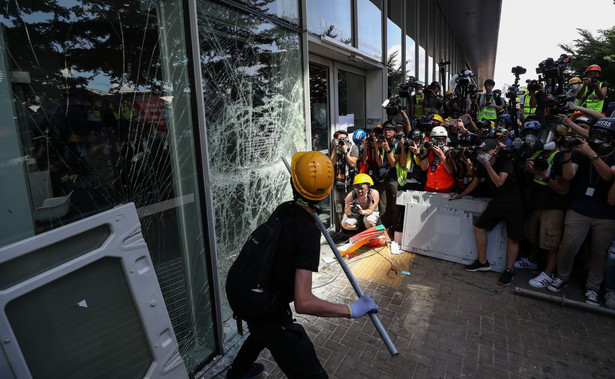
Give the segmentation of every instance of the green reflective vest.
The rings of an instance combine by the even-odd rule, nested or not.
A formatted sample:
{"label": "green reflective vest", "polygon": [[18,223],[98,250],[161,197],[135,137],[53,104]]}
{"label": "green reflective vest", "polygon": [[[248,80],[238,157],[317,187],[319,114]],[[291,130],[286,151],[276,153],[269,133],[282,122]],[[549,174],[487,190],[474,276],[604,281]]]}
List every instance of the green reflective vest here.
{"label": "green reflective vest", "polygon": [[527,94],[523,96],[522,104],[524,116],[526,117],[530,116],[534,116],[536,111],[536,107],[532,108],[530,106],[531,95]]}
{"label": "green reflective vest", "polygon": [[[555,151],[554,153],[550,155],[547,159],[548,167],[546,171],[546,175],[550,176],[551,171],[553,164],[553,160],[555,157],[559,152],[560,151]],[[547,186],[548,186],[548,183],[541,178],[535,175],[533,179],[534,182],[540,185]],[[533,159],[539,156],[543,151],[544,150],[540,150],[536,152],[530,157]]]}
{"label": "green reflective vest", "polygon": [[[587,95],[588,88],[586,86],[582,99],[583,99],[579,105],[586,108],[598,111],[598,112],[602,112],[604,104],[604,99],[599,99],[596,94],[596,90],[592,90],[591,94]],[[604,82],[600,82],[599,85],[600,90],[601,90]]]}
{"label": "green reflective vest", "polygon": [[480,100],[480,106],[479,113],[477,117],[478,120],[493,120],[493,121],[497,120],[497,111],[495,108],[489,107],[484,104],[488,103],[487,98],[489,98],[490,102],[495,104],[495,100],[492,94],[482,94]]}
{"label": "green reflective vest", "polygon": [[423,93],[419,94],[415,94],[414,110],[414,118],[416,118],[420,117],[424,115],[424,110],[423,103],[425,94]]}

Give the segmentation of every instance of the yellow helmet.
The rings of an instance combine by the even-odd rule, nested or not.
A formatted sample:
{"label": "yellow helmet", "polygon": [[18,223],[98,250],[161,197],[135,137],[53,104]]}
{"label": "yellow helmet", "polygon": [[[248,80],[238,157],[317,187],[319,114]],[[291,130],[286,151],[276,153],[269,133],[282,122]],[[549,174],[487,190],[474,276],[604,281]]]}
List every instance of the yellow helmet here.
{"label": "yellow helmet", "polygon": [[438,114],[434,114],[432,120],[436,120],[440,122],[441,123],[445,122],[444,121],[442,117]]}
{"label": "yellow helmet", "polygon": [[453,93],[451,90],[447,90],[445,94],[445,96],[452,95]]}
{"label": "yellow helmet", "polygon": [[362,173],[360,173],[356,175],[353,182],[353,185],[365,183],[367,183],[371,186],[375,185],[374,184],[372,179],[368,174]]}
{"label": "yellow helmet", "polygon": [[581,79],[578,77],[574,77],[569,80],[569,84],[582,83]]}
{"label": "yellow helmet", "polygon": [[329,158],[324,154],[318,151],[297,152],[292,156],[291,167],[291,174],[293,186],[299,195],[309,200],[319,201],[327,197],[332,190],[334,179],[334,168]]}

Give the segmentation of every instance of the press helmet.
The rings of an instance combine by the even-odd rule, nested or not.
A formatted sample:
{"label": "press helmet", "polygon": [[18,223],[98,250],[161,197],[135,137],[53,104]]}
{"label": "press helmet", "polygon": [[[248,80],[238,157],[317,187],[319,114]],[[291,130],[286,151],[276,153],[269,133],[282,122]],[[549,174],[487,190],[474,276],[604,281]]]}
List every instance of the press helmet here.
{"label": "press helmet", "polygon": [[512,116],[509,114],[502,114],[497,117],[499,121],[500,119],[505,121],[505,125],[510,126],[511,126],[514,124]]}
{"label": "press helmet", "polygon": [[592,125],[592,129],[601,129],[605,130],[609,132],[614,136],[615,136],[615,118],[611,117],[607,117],[600,119],[597,121]]}
{"label": "press helmet", "polygon": [[366,136],[366,132],[362,129],[358,129],[356,130],[355,130],[352,136],[353,142],[356,144],[360,143]]}
{"label": "press helmet", "polygon": [[323,153],[316,151],[294,153],[291,163],[291,178],[294,189],[298,195],[308,200],[319,201],[327,197],[332,190],[334,179],[334,168],[329,158]]}
{"label": "press helmet", "polygon": [[540,131],[541,127],[541,125],[539,121],[528,121],[524,123],[524,129],[528,129],[536,131]]}
{"label": "press helmet", "polygon": [[442,137],[448,137],[447,129],[441,126],[437,126],[433,128],[430,134],[431,138]]}
{"label": "press helmet", "polygon": [[356,175],[353,181],[353,185],[355,185],[365,183],[369,184],[371,186],[375,185],[371,177],[367,174],[363,173],[360,173]]}
{"label": "press helmet", "polygon": [[590,71],[596,71],[601,72],[601,68],[600,66],[596,64],[589,65],[585,72],[586,73]]}

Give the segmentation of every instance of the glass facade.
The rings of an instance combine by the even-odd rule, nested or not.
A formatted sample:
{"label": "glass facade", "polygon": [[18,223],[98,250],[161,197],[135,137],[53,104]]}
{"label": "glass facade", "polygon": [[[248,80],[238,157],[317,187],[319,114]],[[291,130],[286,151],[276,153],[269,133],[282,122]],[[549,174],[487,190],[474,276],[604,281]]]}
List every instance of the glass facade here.
{"label": "glass facade", "polygon": [[[403,5],[400,0],[392,0],[388,1],[387,16],[387,58],[386,63],[388,71],[388,96],[392,95],[404,81],[403,73],[404,65],[404,57],[402,47],[402,28],[403,24],[402,19],[403,13],[402,9]],[[408,55],[405,60],[408,61]]]}
{"label": "glass facade", "polygon": [[326,0],[306,0],[307,14],[307,28],[310,33],[327,36],[346,44],[353,45],[352,16],[352,0],[338,0],[334,1]]}
{"label": "glass facade", "polygon": [[358,39],[358,46],[359,50],[363,51],[368,55],[375,58],[376,60],[381,61],[382,57],[382,0],[357,0],[357,17]]}
{"label": "glass facade", "polygon": [[[227,272],[249,234],[268,217],[278,204],[290,198],[289,175],[280,157],[290,158],[294,152],[306,150],[304,99],[300,36],[299,32],[279,26],[264,15],[243,13],[209,1],[197,2],[201,67],[203,74],[204,97],[212,192],[218,251],[218,269],[220,273],[220,288],[224,288]],[[222,308],[223,319],[231,319],[232,313],[225,301]]]}
{"label": "glass facade", "polygon": [[357,74],[342,70],[338,70],[338,103],[339,115],[338,124],[341,129],[345,129],[350,134],[357,128],[366,129],[365,111],[366,107],[365,100],[365,77]]}
{"label": "glass facade", "polygon": [[127,0],[99,3],[83,0],[62,0],[51,2],[5,2],[0,17],[0,105],[0,184],[2,188],[0,245],[5,245],[84,218],[123,203],[135,202],[145,236],[185,363],[190,371],[215,352],[215,335],[206,254],[207,243],[202,220],[196,160],[188,67],[189,57],[185,40],[185,17],[180,0]]}

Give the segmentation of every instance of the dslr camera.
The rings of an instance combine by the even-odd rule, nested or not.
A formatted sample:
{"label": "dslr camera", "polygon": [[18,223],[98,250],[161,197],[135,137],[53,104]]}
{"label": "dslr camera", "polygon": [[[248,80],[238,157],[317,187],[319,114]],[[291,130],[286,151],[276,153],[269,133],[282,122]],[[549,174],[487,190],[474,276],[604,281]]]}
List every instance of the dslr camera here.
{"label": "dslr camera", "polygon": [[560,77],[563,73],[567,66],[571,61],[570,57],[565,54],[561,54],[557,61],[552,58],[548,58],[540,62],[536,71],[537,74],[542,74],[546,78],[553,78]]}
{"label": "dslr camera", "polygon": [[385,110],[388,116],[395,116],[400,111],[404,109],[404,108],[401,104],[400,100],[400,96],[395,95],[386,100],[385,101],[382,105],[382,107],[386,109]]}
{"label": "dslr camera", "polygon": [[418,81],[415,77],[411,76],[410,75],[407,82],[399,86],[399,97],[402,98],[410,98],[418,87],[418,86],[423,84],[422,82]]}
{"label": "dslr camera", "polygon": [[351,213],[356,216],[359,216],[359,209],[360,201],[358,200],[353,200],[351,203]]}

